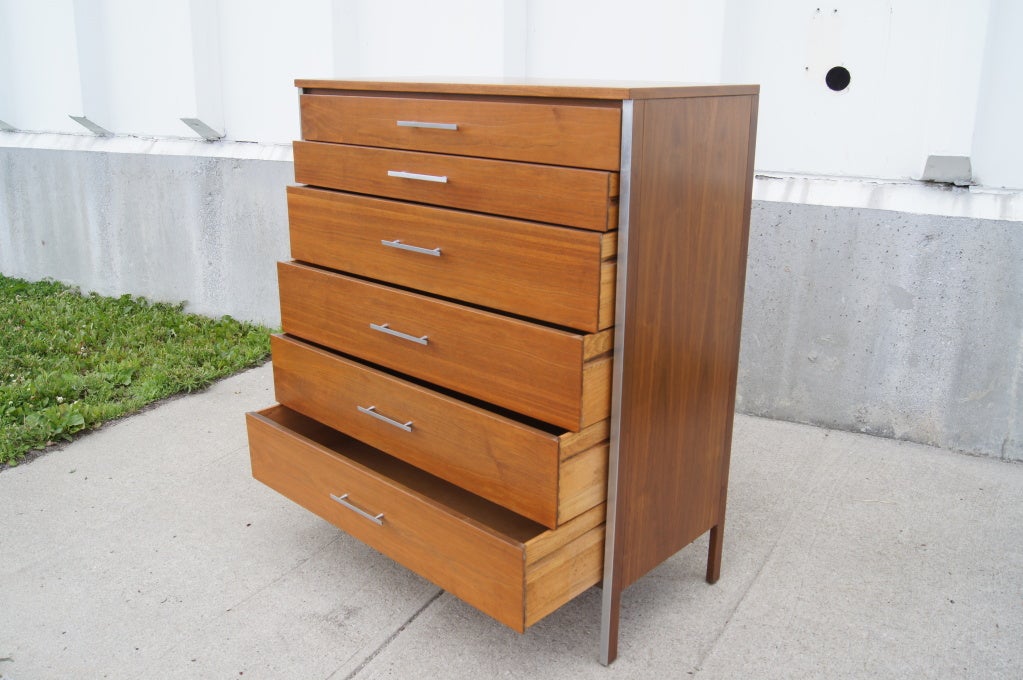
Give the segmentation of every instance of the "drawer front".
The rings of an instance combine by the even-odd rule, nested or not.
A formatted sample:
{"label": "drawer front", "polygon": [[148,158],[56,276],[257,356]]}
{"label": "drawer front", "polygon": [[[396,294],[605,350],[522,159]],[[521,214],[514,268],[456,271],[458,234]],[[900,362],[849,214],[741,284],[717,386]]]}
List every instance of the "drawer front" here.
{"label": "drawer front", "polygon": [[614,281],[616,232],[602,234],[305,187],[289,187],[288,196],[292,257],[316,264],[593,333],[613,323],[614,287],[601,285],[603,280]]}
{"label": "drawer front", "polygon": [[[318,432],[315,440],[307,436],[315,426],[280,407],[247,416],[253,477],[357,538],[514,629],[523,629],[524,565],[522,545],[373,470],[355,461],[357,457],[372,461],[373,450],[344,435]],[[334,499],[347,495],[344,501],[372,516],[383,513],[380,525]]]}
{"label": "drawer front", "polygon": [[294,142],[295,177],[297,182],[316,186],[382,196],[601,231],[617,226],[618,174],[610,172],[435,154],[313,142]]}
{"label": "drawer front", "polygon": [[544,525],[553,528],[558,520],[559,438],[555,436],[298,341],[284,336],[272,337],[274,379],[277,401],[292,409]]}
{"label": "drawer front", "polygon": [[598,372],[603,381],[605,370],[595,371],[593,363],[584,363],[584,339],[589,337],[566,332],[293,263],[279,263],[278,272],[283,330],[292,335],[329,347],[573,431],[608,417],[600,412],[608,401],[609,385],[599,386],[598,409],[592,409],[584,381],[593,382],[589,375]]}
{"label": "drawer front", "polygon": [[307,418],[281,405],[246,415],[252,472],[256,479],[515,630],[520,632],[600,580],[602,568],[605,507],[601,503],[555,530],[549,530]]}
{"label": "drawer front", "polygon": [[302,135],[306,140],[384,147],[609,170],[617,170],[620,163],[620,129],[621,113],[619,107],[541,103],[520,103],[457,99],[451,100],[402,97],[385,97],[302,95],[300,99]]}

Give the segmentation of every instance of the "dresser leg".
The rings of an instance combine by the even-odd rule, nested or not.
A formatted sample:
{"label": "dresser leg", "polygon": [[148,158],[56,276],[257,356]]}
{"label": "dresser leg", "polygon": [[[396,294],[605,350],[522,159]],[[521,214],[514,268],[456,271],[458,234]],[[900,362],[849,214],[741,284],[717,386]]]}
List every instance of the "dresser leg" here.
{"label": "dresser leg", "polygon": [[602,593],[602,606],[600,652],[600,662],[606,666],[611,664],[617,657],[619,618],[621,592],[618,588],[605,586]]}
{"label": "dresser leg", "polygon": [[722,555],[724,522],[723,520],[710,529],[708,557],[706,577],[707,582],[711,584],[715,583],[719,580]]}

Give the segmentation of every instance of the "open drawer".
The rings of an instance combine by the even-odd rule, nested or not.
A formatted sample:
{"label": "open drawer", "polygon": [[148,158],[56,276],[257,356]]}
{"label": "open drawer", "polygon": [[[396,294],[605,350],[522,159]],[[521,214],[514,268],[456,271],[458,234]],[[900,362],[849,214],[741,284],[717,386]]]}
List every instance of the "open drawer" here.
{"label": "open drawer", "polygon": [[279,405],[247,415],[253,477],[506,625],[520,632],[594,584],[602,577],[605,506],[601,504],[553,531]]}
{"label": "open drawer", "polygon": [[282,327],[285,333],[512,411],[575,432],[610,417],[613,329],[587,335],[571,332],[295,262],[279,262],[278,271]]}
{"label": "open drawer", "polygon": [[387,373],[288,336],[271,337],[276,400],[283,405],[414,466],[552,529],[606,500],[608,452],[608,420],[574,433],[536,423],[522,422]]}

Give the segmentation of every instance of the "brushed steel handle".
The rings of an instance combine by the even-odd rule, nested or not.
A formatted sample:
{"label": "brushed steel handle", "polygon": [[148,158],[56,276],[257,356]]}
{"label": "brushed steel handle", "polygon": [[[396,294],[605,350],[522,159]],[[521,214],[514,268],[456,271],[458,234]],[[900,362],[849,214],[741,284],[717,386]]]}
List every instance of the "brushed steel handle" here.
{"label": "brushed steel handle", "polygon": [[431,249],[406,244],[397,239],[392,241],[382,240],[381,244],[385,246],[408,251],[423,254],[440,257],[442,248],[438,247]]}
{"label": "brushed steel handle", "polygon": [[451,123],[441,123],[403,120],[396,121],[398,127],[422,128],[427,129],[449,130],[456,131],[458,128],[457,124]]}
{"label": "brushed steel handle", "polygon": [[370,323],[370,328],[377,331],[381,332],[403,339],[423,345],[428,345],[428,336],[415,336],[391,329],[388,324],[380,324]]}
{"label": "brushed steel handle", "polygon": [[448,179],[446,176],[442,176],[414,173],[404,171],[388,170],[386,174],[390,177],[440,183],[447,183]]}
{"label": "brushed steel handle", "polygon": [[359,515],[378,525],[383,525],[384,512],[374,515],[356,506],[348,500],[349,494],[346,493],[340,496],[336,496],[330,493],[330,498]]}
{"label": "brushed steel handle", "polygon": [[376,406],[372,405],[368,407],[357,405],[358,411],[362,413],[373,417],[395,427],[403,430],[407,432],[412,432],[412,427],[413,421],[409,421],[402,423],[396,420],[390,418],[376,411]]}

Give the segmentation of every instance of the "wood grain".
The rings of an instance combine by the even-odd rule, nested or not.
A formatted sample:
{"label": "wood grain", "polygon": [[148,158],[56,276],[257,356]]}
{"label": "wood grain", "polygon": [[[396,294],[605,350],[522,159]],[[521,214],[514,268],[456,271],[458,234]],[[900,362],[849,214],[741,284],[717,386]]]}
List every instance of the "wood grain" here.
{"label": "wood grain", "polygon": [[[409,97],[302,95],[300,101],[302,136],[306,140],[402,149],[617,171],[620,160],[620,109],[582,104],[564,104],[481,101],[477,99],[443,100]],[[398,120],[456,124],[457,130],[420,128],[397,126]]]}
{"label": "wood grain", "polygon": [[[585,336],[539,325],[376,284],[295,263],[279,263],[278,272],[283,328],[286,333],[326,346],[573,431],[607,418],[610,411],[610,359],[583,362]],[[429,344],[423,345],[372,330],[370,324],[388,324],[391,329],[418,337],[427,336]]]}
{"label": "wood grain", "polygon": [[[248,426],[253,476],[287,497],[512,628],[522,631],[523,587],[523,549],[519,543],[469,518],[464,518],[425,495],[413,491],[370,467],[378,457],[366,446],[340,434],[324,436],[323,431],[294,417],[280,418],[280,411],[248,415]],[[384,512],[384,525],[378,526],[332,500],[330,496],[348,493],[349,501],[373,514]]]}
{"label": "wood grain", "polygon": [[[603,536],[603,506],[598,506],[556,530],[548,530],[282,406],[246,415],[253,477],[518,632],[595,583],[599,577],[600,563],[593,558]],[[383,525],[378,525],[340,505],[329,496],[349,493],[348,501],[373,514],[383,512]]]}
{"label": "wood grain", "polygon": [[617,275],[617,265],[615,261],[606,261],[602,263],[600,272],[598,320],[596,326],[600,329],[610,328],[614,323],[615,299]]}
{"label": "wood grain", "polygon": [[[605,228],[608,230],[613,230],[618,226],[619,218],[619,203],[617,198],[613,198],[610,203],[607,213]],[[615,186],[617,192],[617,183]]]}
{"label": "wood grain", "polygon": [[451,81],[421,81],[366,79],[297,79],[294,84],[300,88],[339,92],[348,91],[419,93],[434,93],[547,98],[572,98],[614,100],[753,95],[759,94],[759,85],[713,85],[625,81],[549,80],[530,78],[505,78],[499,79]]}
{"label": "wood grain", "polygon": [[[314,142],[294,142],[295,177],[297,182],[323,187],[514,217],[599,231],[607,231],[609,217],[617,208],[611,175],[617,174],[602,171],[406,151]],[[447,178],[446,183],[390,177],[388,171],[400,171]]]}
{"label": "wood grain", "polygon": [[[271,338],[276,397],[279,402],[303,414],[548,527],[558,526],[560,441],[557,436],[384,373],[283,335]],[[358,411],[358,407],[374,406],[380,413],[403,422],[411,421],[412,432],[405,431]]]}
{"label": "wood grain", "polygon": [[604,541],[605,531],[603,525],[590,531],[534,565],[526,574],[526,596],[525,626],[531,626],[581,593],[599,582],[603,566]]}
{"label": "wood grain", "polygon": [[[288,187],[288,201],[292,257],[299,260],[576,329],[593,332],[613,323],[613,291],[602,285],[614,263],[602,262],[612,235],[471,213],[306,187]],[[439,257],[382,246],[384,240],[441,250]]]}
{"label": "wood grain", "polygon": [[613,260],[617,257],[618,235],[617,231],[606,233],[601,236],[601,260]]}
{"label": "wood grain", "polygon": [[556,530],[548,531],[533,537],[525,541],[525,559],[527,566],[532,565],[577,539],[594,528],[604,524],[606,516],[606,504],[600,504],[583,513]]}
{"label": "wood grain", "polygon": [[600,291],[599,295],[600,305],[598,312],[597,328],[601,329],[610,328],[614,323],[615,300],[617,277],[617,262],[618,232],[617,230],[604,234],[601,243],[601,257],[602,261],[600,275]]}
{"label": "wood grain", "polygon": [[614,556],[617,585],[623,588],[719,522],[723,468],[730,446],[748,227],[752,96],[636,102],[635,109],[626,313],[622,357],[626,370],[622,384],[621,433]]}
{"label": "wood grain", "polygon": [[583,384],[581,414],[581,425],[585,426],[601,421],[610,415],[611,403],[611,385],[613,361],[610,354],[586,363],[583,368],[582,380]]}
{"label": "wood grain", "polygon": [[608,456],[609,444],[605,442],[561,462],[559,470],[558,524],[562,524],[576,516],[604,502],[607,494]]}
{"label": "wood grain", "polygon": [[605,355],[613,350],[614,336],[613,329],[608,329],[603,331],[585,336],[584,340],[583,355],[584,359],[589,360]]}
{"label": "wood grain", "polygon": [[566,433],[560,437],[561,445],[560,455],[562,460],[569,458],[607,440],[609,436],[609,429],[610,419],[595,423],[577,433]]}

